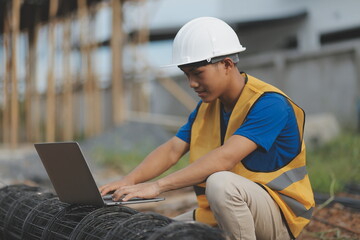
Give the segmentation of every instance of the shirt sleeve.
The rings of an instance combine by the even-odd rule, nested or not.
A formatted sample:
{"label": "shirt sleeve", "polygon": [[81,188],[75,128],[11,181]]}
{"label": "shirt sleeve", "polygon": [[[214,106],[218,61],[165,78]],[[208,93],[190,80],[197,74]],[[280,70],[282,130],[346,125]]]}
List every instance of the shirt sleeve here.
{"label": "shirt sleeve", "polygon": [[287,99],[283,96],[279,94],[275,93],[267,93],[258,99],[258,100],[253,106],[245,120],[245,122],[235,131],[234,135],[240,135],[245,137],[253,141],[267,152],[268,152],[276,139],[279,135],[281,131],[285,126],[287,122],[289,115],[288,109],[291,107]]}
{"label": "shirt sleeve", "polygon": [[197,106],[189,116],[188,118],[188,122],[181,127],[180,128],[176,134],[175,136],[179,138],[188,143],[190,143],[191,137],[191,130],[192,126],[197,114],[199,108],[202,102],[203,101],[200,101]]}

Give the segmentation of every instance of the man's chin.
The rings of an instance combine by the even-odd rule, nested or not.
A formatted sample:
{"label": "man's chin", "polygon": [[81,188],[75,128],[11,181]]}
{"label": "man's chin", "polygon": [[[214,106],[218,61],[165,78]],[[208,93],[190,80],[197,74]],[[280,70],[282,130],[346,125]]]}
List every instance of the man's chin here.
{"label": "man's chin", "polygon": [[205,98],[201,98],[202,102],[206,103],[210,103],[215,101],[216,99]]}

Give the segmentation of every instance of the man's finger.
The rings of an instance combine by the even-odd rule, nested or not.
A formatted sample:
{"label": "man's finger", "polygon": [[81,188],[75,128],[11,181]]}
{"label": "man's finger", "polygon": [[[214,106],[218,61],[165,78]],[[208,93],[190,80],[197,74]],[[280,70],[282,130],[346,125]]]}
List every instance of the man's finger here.
{"label": "man's finger", "polygon": [[101,194],[102,195],[106,194],[106,188],[99,188],[99,191]]}
{"label": "man's finger", "polygon": [[110,186],[106,186],[99,189],[99,190],[102,196],[108,193],[108,192],[112,191],[112,188],[108,187]]}
{"label": "man's finger", "polygon": [[135,197],[139,197],[134,193],[130,193],[126,195],[122,198],[122,201],[127,201],[132,198]]}
{"label": "man's finger", "polygon": [[116,201],[118,201],[124,197],[128,192],[124,190],[126,189],[122,188],[117,190],[116,190],[112,196],[113,196],[113,200]]}

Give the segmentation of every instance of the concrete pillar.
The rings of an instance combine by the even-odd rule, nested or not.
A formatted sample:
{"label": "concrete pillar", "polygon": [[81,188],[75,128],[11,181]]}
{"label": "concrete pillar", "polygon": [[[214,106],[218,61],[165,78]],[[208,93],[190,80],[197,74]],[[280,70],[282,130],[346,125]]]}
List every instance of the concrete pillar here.
{"label": "concrete pillar", "polygon": [[313,24],[312,23],[311,15],[309,15],[307,19],[305,21],[302,26],[299,30],[297,37],[298,41],[298,47],[301,52],[308,52],[315,51],[319,50],[321,46],[320,42],[320,38],[319,35],[316,31]]}
{"label": "concrete pillar", "polygon": [[357,120],[357,130],[360,134],[360,42],[355,48],[355,58],[354,56],[355,64],[356,74],[357,86],[356,84],[357,91],[356,102]]}

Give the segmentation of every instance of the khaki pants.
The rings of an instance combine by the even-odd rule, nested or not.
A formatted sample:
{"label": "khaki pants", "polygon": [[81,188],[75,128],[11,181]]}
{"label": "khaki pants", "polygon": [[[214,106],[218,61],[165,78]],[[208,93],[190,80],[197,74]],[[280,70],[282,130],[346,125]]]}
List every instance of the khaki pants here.
{"label": "khaki pants", "polygon": [[[255,183],[245,178],[231,172],[224,171],[212,174],[207,180],[206,195],[212,210],[220,228],[229,235],[229,239],[237,239],[246,240],[250,239],[265,240],[270,240],[274,239],[278,240],[287,239],[291,239],[286,226],[283,220],[278,206],[266,191],[261,187]],[[193,211],[175,217],[176,220],[185,221],[193,221]]]}

